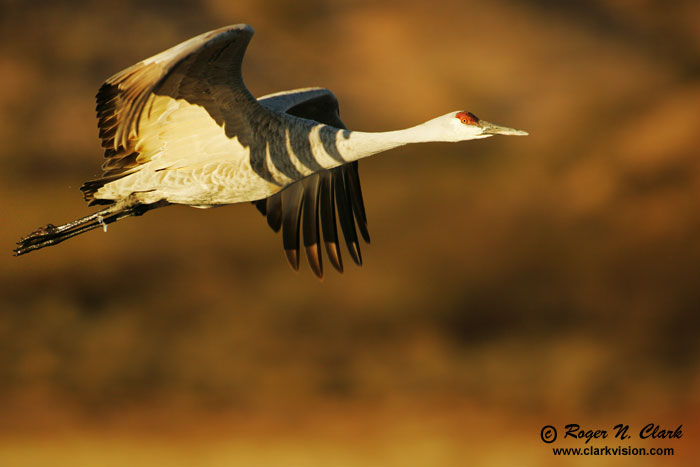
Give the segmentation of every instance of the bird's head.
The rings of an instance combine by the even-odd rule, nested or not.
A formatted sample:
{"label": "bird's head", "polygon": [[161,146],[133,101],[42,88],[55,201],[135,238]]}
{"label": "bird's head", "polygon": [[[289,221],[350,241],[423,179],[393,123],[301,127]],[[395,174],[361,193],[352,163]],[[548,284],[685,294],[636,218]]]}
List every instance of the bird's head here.
{"label": "bird's head", "polygon": [[425,123],[441,135],[441,140],[453,142],[486,138],[495,135],[528,135],[527,132],[494,124],[480,119],[470,112],[464,111],[455,111],[432,120]]}

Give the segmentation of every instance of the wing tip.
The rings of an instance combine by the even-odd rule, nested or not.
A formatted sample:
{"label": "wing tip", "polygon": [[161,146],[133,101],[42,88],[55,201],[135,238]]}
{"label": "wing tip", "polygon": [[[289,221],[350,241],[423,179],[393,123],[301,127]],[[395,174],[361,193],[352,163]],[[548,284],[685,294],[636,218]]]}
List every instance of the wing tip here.
{"label": "wing tip", "polygon": [[319,253],[319,249],[317,244],[313,244],[305,247],[307,259],[310,267],[313,272],[317,278],[322,279],[323,277],[323,271],[321,255]]}
{"label": "wing tip", "polygon": [[340,273],[344,273],[343,267],[342,258],[339,251],[339,246],[337,242],[331,241],[325,241],[326,251],[328,255],[331,265]]}
{"label": "wing tip", "polygon": [[295,272],[299,272],[300,261],[299,260],[299,254],[298,250],[292,249],[285,249],[286,259],[287,257],[288,262],[292,268]]}

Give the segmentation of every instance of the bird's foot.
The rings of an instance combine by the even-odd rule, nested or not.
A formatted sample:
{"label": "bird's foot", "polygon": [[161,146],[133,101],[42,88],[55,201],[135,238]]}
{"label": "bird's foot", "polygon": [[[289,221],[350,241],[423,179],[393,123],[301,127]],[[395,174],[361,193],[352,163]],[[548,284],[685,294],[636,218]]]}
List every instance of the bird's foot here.
{"label": "bird's foot", "polygon": [[16,243],[19,245],[26,244],[34,241],[43,239],[44,237],[56,234],[58,229],[55,225],[51,224],[45,225],[47,226],[41,227],[22,238]]}

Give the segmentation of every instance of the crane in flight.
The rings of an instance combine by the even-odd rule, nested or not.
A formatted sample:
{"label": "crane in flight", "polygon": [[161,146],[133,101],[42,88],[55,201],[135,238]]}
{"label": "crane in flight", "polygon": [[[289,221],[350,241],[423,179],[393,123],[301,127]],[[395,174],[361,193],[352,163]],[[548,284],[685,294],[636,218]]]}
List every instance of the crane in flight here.
{"label": "crane in flight", "polygon": [[527,135],[526,132],[489,123],[466,111],[454,111],[407,129],[384,132],[349,131],[339,117],[338,101],[331,91],[321,88],[307,88],[280,92],[256,99],[243,84],[241,63],[254,29],[242,23],[201,34],[115,74],[103,84],[96,95],[99,134],[105,153],[102,177],[87,182],[80,188],[89,205],[104,205],[103,210],[60,226],[49,224],[21,239],[13,253],[18,256],[60,242],[93,229],[158,208],[174,204],[205,208],[241,202],[253,202],[275,232],[282,230],[283,245],[290,265],[299,270],[301,234],[309,265],[318,278],[323,274],[321,244],[323,240],[330,264],[339,271],[343,270],[336,221],[337,217],[351,258],[360,266],[362,262],[357,231],[366,242],[370,242],[358,171],[358,160],[405,144],[437,141],[456,142],[502,135]]}

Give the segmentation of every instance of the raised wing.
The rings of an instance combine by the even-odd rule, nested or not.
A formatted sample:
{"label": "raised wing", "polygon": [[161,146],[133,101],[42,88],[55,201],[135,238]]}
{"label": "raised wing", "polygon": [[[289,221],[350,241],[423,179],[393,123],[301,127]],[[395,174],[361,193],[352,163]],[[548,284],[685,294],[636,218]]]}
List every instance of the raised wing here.
{"label": "raised wing", "polygon": [[[96,108],[99,128],[106,159],[103,165],[103,178],[86,183],[81,189],[90,204],[110,203],[110,201],[94,199],[94,192],[106,183],[132,172],[140,165],[148,162],[153,155],[143,150],[144,145],[140,133],[149,129],[147,124],[141,125],[142,121],[157,122],[158,118],[179,112],[180,120],[186,119],[190,128],[196,128],[204,134],[213,119],[219,127],[224,126],[227,137],[237,136],[242,145],[248,143],[253,139],[248,115],[259,105],[244,85],[241,73],[241,65],[246,48],[253,34],[253,29],[247,25],[235,25],[204,33],[130,67],[109,78],[98,91]],[[193,106],[202,106],[207,114],[192,112]],[[183,99],[179,104],[172,100]]]}
{"label": "raised wing", "polygon": [[[319,278],[323,275],[321,244],[321,231],[330,262],[339,272],[343,271],[337,228],[336,216],[339,220],[345,241],[351,257],[359,265],[363,264],[355,224],[366,243],[370,242],[358,171],[357,161],[329,170],[323,170],[292,184],[273,196],[253,203],[267,219],[269,225],[276,232],[282,228],[283,244],[289,263],[297,271],[299,267],[300,227],[303,232],[303,241],[310,267]],[[338,100],[331,91],[321,88],[306,88],[263,96],[258,102],[269,109],[341,128],[346,128],[339,116]]]}

